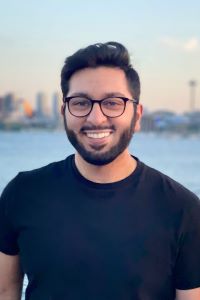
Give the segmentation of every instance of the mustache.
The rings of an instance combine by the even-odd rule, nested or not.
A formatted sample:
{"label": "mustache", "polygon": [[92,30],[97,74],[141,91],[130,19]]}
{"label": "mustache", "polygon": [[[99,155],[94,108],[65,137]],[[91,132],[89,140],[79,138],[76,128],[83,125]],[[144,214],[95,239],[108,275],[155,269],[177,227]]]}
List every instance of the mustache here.
{"label": "mustache", "polygon": [[115,131],[115,127],[114,125],[108,126],[97,126],[93,125],[93,126],[86,125],[84,126],[80,129],[80,132],[83,132],[88,130],[88,131],[90,130],[91,131],[95,130],[93,131],[97,130],[101,131],[102,130],[110,130]]}

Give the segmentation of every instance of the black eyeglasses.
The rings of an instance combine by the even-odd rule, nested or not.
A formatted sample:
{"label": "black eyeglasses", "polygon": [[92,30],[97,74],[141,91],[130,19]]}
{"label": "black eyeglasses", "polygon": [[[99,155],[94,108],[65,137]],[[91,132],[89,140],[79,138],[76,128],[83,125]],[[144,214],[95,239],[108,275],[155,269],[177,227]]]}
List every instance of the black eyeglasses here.
{"label": "black eyeglasses", "polygon": [[79,117],[84,117],[89,115],[92,110],[95,103],[98,103],[102,112],[105,116],[113,118],[121,116],[124,112],[126,107],[126,102],[130,101],[137,105],[138,104],[138,100],[134,99],[130,99],[125,97],[109,97],[99,100],[95,100],[82,96],[73,96],[71,97],[66,97],[63,99],[64,103],[67,103],[69,112],[74,116]]}

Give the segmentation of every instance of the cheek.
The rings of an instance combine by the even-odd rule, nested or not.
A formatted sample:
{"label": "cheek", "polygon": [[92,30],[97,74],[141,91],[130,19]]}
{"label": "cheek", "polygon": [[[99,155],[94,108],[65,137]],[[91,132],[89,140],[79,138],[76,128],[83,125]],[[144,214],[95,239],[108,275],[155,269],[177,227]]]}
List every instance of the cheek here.
{"label": "cheek", "polygon": [[122,116],[123,118],[123,122],[121,128],[127,129],[129,127],[130,129],[133,125],[133,122],[135,122],[134,119],[134,113],[133,106],[131,105],[127,107],[127,109]]}
{"label": "cheek", "polygon": [[79,133],[81,128],[82,127],[84,122],[81,118],[77,118],[73,116],[68,112],[66,112],[65,115],[66,122],[67,126],[71,131],[72,129],[75,133]]}

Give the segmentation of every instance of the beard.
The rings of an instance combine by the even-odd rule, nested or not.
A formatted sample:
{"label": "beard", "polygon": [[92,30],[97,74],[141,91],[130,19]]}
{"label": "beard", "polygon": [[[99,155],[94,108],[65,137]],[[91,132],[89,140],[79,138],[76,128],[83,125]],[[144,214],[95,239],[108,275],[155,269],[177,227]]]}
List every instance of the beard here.
{"label": "beard", "polygon": [[[119,141],[108,150],[104,152],[99,150],[101,150],[104,148],[104,145],[91,147],[95,150],[94,151],[90,151],[85,148],[84,144],[79,141],[77,135],[73,130],[69,129],[67,123],[66,117],[64,114],[64,125],[67,136],[69,140],[72,145],[83,159],[87,162],[93,165],[100,166],[102,166],[110,163],[116,159],[128,146],[132,138],[134,132],[135,122],[135,114],[134,114],[129,127],[128,127],[120,134]],[[87,127],[87,129],[94,130],[111,129],[115,131],[115,126],[105,127],[89,126],[91,127]],[[80,131],[80,133],[84,131],[84,126]]]}

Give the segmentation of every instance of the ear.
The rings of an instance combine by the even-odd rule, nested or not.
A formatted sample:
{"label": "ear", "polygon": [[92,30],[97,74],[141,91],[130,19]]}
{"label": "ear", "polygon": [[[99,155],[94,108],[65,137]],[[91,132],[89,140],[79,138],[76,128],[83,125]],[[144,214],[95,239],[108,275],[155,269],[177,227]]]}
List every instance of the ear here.
{"label": "ear", "polygon": [[61,107],[61,114],[64,115],[65,109],[65,104],[62,104]]}
{"label": "ear", "polygon": [[136,120],[135,125],[134,132],[136,132],[140,131],[141,125],[141,121],[143,110],[143,106],[140,104],[138,104],[137,107],[136,116]]}

